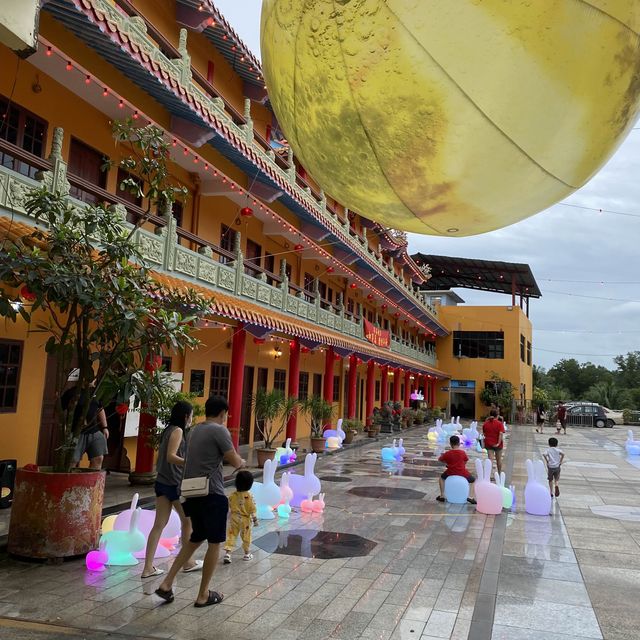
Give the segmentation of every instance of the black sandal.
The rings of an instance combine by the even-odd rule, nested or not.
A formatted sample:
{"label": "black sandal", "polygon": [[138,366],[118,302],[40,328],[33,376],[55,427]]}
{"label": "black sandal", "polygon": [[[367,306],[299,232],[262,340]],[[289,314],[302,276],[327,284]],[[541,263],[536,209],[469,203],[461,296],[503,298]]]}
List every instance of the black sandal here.
{"label": "black sandal", "polygon": [[440,502],[445,502],[445,498],[442,496],[438,496],[437,495],[436,500]]}
{"label": "black sandal", "polygon": [[217,604],[223,601],[224,597],[223,595],[215,591],[209,591],[209,595],[207,601],[201,604],[197,602],[194,603],[194,607],[199,608],[205,607]]}
{"label": "black sandal", "polygon": [[174,594],[172,589],[166,590],[160,589],[162,588],[157,588],[154,593],[159,597],[163,599],[167,603],[171,603],[175,600]]}
{"label": "black sandal", "polygon": [[473,498],[467,498],[467,502],[473,505],[476,505],[477,503],[477,501]]}

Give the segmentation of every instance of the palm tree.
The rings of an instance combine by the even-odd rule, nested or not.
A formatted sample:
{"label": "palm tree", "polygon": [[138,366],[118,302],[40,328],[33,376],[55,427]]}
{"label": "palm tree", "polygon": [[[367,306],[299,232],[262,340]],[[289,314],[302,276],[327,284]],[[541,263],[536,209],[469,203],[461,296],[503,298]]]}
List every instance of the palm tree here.
{"label": "palm tree", "polygon": [[301,409],[303,413],[309,416],[311,424],[311,436],[317,438],[322,438],[324,427],[331,419],[333,415],[334,409],[333,405],[319,396],[311,396],[304,400],[301,405]]}
{"label": "palm tree", "polygon": [[298,399],[292,396],[286,397],[283,392],[277,390],[267,391],[263,389],[258,389],[256,394],[252,398],[252,407],[255,415],[257,428],[263,439],[265,449],[274,449],[273,445],[276,440],[284,430],[290,417],[298,407],[299,403]]}
{"label": "palm tree", "polygon": [[601,381],[596,383],[590,387],[586,395],[586,401],[595,402],[608,408],[616,408],[621,409],[630,405],[631,399],[627,390],[619,388],[613,381]]}

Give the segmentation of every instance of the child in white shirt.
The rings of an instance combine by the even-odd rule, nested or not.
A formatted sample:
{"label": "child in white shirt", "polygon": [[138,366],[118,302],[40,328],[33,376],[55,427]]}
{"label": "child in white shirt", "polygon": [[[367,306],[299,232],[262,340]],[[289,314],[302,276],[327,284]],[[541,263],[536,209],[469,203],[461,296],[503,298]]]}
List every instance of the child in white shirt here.
{"label": "child in white shirt", "polygon": [[552,436],[548,441],[549,448],[543,452],[543,457],[547,465],[549,486],[551,495],[557,497],[560,495],[559,484],[560,472],[560,468],[565,457],[563,451],[558,448],[558,439]]}

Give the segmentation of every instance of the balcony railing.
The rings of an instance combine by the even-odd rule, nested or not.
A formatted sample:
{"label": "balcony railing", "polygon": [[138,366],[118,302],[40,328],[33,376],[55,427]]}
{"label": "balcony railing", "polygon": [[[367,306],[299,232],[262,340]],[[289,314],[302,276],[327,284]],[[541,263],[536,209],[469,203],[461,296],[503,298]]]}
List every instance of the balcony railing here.
{"label": "balcony railing", "polygon": [[[51,159],[45,160],[0,140],[0,152],[5,151],[37,172],[35,179],[6,167],[0,167],[0,208],[28,216],[24,206],[30,190],[44,185],[68,195],[72,185],[95,197],[96,201],[111,204],[121,215],[124,225],[133,230],[134,225],[126,221],[127,216],[144,216],[147,225],[153,225],[153,230],[141,227],[136,230],[134,235],[144,259],[155,269],[210,288],[215,297],[216,290],[244,299],[250,300],[268,309],[276,310],[352,337],[365,340],[361,317],[346,312],[341,295],[335,304],[323,299],[317,290],[309,291],[289,282],[284,261],[279,275],[269,272],[242,254],[240,233],[236,233],[234,251],[228,251],[176,226],[175,219],[151,214],[119,197],[76,176],[68,174],[66,165],[59,153],[62,143],[62,131],[56,129]],[[435,352],[431,346],[420,348],[393,338],[390,352],[436,366]],[[79,208],[87,205],[69,195],[72,204]],[[182,246],[181,239],[191,246]]]}
{"label": "balcony railing", "polygon": [[[370,247],[366,238],[350,229],[349,221],[341,218],[336,211],[328,206],[324,194],[312,188],[297,172],[292,152],[285,159],[274,152],[267,141],[255,131],[251,115],[251,102],[246,98],[244,112],[240,113],[203,75],[192,67],[186,48],[186,30],[181,30],[181,45],[176,49],[159,30],[128,0],[116,0],[115,7],[111,0],[91,0],[92,4],[108,17],[118,30],[127,33],[127,38],[137,50],[153,52],[153,58],[164,74],[177,80],[194,103],[203,105],[205,111],[223,117],[232,134],[249,144],[263,164],[273,169],[285,183],[289,192],[302,202],[317,220],[334,234],[362,259],[370,264],[418,307],[434,319],[439,315],[437,309],[428,304],[422,294],[411,284],[407,284],[402,277],[394,272],[393,265],[388,266],[383,263],[380,249],[375,250]],[[141,29],[140,22],[145,24]]]}

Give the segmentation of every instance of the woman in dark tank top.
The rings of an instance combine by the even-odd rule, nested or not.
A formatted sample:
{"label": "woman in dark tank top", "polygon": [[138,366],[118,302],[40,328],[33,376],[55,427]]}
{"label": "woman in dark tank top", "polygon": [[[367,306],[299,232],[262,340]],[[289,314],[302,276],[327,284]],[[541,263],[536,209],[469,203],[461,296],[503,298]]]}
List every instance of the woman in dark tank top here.
{"label": "woman in dark tank top", "polygon": [[[181,535],[183,543],[190,538],[192,528],[190,519],[185,516],[180,500],[180,486],[184,462],[185,440],[184,434],[191,424],[193,409],[190,403],[183,401],[179,401],[173,406],[168,423],[161,436],[156,466],[157,474],[155,485],[156,501],[156,510],[155,521],[147,542],[145,562],[141,577],[143,579],[163,574],[164,570],[155,567],[153,563],[157,547],[160,540],[162,531],[168,523],[172,508],[176,510],[181,522]],[[191,558],[185,566],[184,571],[189,572],[196,571],[202,568],[202,561],[195,561]]]}

